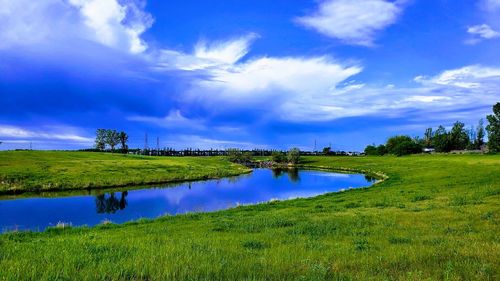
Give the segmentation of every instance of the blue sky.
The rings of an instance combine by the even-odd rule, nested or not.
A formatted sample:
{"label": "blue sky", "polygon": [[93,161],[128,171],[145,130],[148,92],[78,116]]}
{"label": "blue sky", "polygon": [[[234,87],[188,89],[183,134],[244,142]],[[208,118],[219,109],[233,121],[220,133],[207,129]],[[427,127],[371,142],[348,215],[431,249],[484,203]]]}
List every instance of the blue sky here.
{"label": "blue sky", "polygon": [[129,132],[131,147],[142,147],[147,132],[150,146],[155,146],[159,136],[161,146],[180,148],[287,148],[295,146],[312,150],[315,139],[319,148],[332,144],[333,149],[362,150],[366,144],[381,143],[394,134],[422,135],[426,127],[440,125],[451,126],[456,119],[473,126],[491,110],[491,106],[500,99],[500,0],[461,1],[439,0],[376,0],[218,1],[68,0],[0,0],[0,133],[1,149],[28,148],[31,142],[35,149],[73,149],[91,147],[96,128],[112,128]]}

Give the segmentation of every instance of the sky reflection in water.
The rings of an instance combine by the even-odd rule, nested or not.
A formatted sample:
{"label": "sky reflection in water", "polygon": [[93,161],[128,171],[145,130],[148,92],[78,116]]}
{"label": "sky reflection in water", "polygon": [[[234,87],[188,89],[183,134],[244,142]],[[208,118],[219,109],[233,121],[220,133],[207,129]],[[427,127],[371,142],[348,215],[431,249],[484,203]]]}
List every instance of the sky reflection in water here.
{"label": "sky reflection in water", "polygon": [[310,197],[329,192],[339,191],[343,189],[367,186],[373,182],[372,178],[357,174],[343,174],[319,171],[301,170],[284,170],[256,169],[251,174],[217,180],[202,181],[134,190],[109,192],[105,191],[93,191],[91,195],[85,191],[71,196],[46,198],[40,197],[0,200],[0,228],[2,232],[12,230],[42,230],[49,226],[55,226],[59,222],[70,223],[74,226],[87,225],[92,226],[107,220],[117,223],[121,223],[142,218],[154,218],[167,214],[175,215],[190,212],[199,212],[214,211],[234,207],[240,204],[252,204],[269,201],[273,199],[285,200],[300,197]]}

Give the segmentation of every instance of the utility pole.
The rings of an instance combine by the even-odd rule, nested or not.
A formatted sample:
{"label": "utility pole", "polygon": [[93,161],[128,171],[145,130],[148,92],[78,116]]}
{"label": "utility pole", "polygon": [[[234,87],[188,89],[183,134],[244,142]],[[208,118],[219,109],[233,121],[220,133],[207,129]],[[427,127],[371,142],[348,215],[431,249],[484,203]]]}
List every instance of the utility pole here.
{"label": "utility pole", "polygon": [[30,142],[30,150],[32,150],[32,142]]}
{"label": "utility pole", "polygon": [[148,135],[149,134],[145,133],[144,148],[144,150],[147,150],[148,148]]}
{"label": "utility pole", "polygon": [[316,152],[317,150],[317,143],[315,138],[314,143],[314,148],[313,152]]}
{"label": "utility pole", "polygon": [[157,151],[157,155],[159,155],[160,146],[159,143],[159,137],[157,137],[156,142]]}

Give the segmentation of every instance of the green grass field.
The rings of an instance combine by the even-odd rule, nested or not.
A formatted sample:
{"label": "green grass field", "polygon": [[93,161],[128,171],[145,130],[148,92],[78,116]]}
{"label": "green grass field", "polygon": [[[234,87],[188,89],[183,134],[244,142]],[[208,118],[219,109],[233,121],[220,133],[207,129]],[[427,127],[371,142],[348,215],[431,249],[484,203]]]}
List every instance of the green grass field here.
{"label": "green grass field", "polygon": [[179,181],[218,178],[241,174],[250,171],[242,166],[229,163],[220,157],[201,158],[187,157],[178,158],[166,157],[152,157],[103,153],[39,151],[9,151],[0,153],[0,194],[40,191],[105,188],[121,186],[152,184]]}
{"label": "green grass field", "polygon": [[[11,280],[242,280],[499,280],[500,260],[499,210],[500,206],[500,155],[422,155],[405,157],[309,157],[302,160],[304,165],[321,168],[344,168],[386,174],[388,179],[372,187],[310,198],[241,207],[219,212],[164,217],[156,220],[134,222],[121,225],[107,224],[92,228],[51,229],[42,233],[12,233],[0,235],[0,279]],[[147,161],[156,161],[200,163],[220,163],[220,159],[168,159]],[[79,155],[69,154],[73,165],[78,167]],[[11,169],[3,165],[2,170]]]}

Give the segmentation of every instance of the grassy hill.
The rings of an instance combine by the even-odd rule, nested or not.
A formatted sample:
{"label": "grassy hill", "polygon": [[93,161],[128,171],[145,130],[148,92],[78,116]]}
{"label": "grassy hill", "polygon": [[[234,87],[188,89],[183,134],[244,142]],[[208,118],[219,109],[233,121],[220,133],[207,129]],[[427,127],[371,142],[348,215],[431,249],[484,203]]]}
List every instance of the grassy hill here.
{"label": "grassy hill", "polygon": [[[306,166],[322,168],[343,168],[385,173],[389,178],[373,187],[301,199],[242,207],[220,212],[172,216],[118,225],[107,224],[92,228],[51,229],[42,233],[12,233],[0,235],[0,279],[75,280],[357,280],[498,280],[500,259],[499,219],[500,197],[500,155],[420,155],[405,157],[307,157],[303,162]],[[184,159],[150,161],[192,161],[200,163],[219,160],[199,158]]]}
{"label": "grassy hill", "polygon": [[239,165],[232,164],[219,157],[202,158],[188,157],[155,157],[102,153],[46,151],[5,151],[0,153],[0,193],[16,193],[28,191],[68,190],[75,189],[100,188],[134,185],[162,183],[177,181],[219,178],[243,173],[250,171]]}

